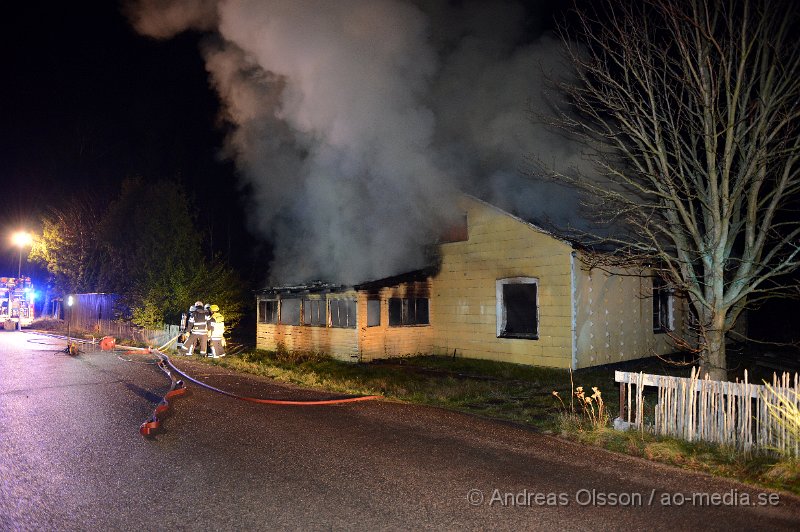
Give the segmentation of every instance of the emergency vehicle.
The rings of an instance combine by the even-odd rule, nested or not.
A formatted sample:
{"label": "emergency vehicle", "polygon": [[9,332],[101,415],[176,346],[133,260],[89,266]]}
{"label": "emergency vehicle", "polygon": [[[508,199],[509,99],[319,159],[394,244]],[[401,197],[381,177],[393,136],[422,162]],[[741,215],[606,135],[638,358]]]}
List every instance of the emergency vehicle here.
{"label": "emergency vehicle", "polygon": [[12,277],[0,277],[0,325],[7,330],[20,328],[22,326],[27,326],[31,324],[34,318],[34,291],[33,286],[29,277],[14,278]]}

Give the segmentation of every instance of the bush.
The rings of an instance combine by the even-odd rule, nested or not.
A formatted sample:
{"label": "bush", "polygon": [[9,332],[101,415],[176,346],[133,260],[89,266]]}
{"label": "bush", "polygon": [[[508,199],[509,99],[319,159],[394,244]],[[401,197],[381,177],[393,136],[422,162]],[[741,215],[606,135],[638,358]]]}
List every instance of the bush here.
{"label": "bush", "polygon": [[53,318],[43,318],[35,319],[29,327],[33,329],[48,331],[59,331],[66,330],[66,323],[64,320]]}

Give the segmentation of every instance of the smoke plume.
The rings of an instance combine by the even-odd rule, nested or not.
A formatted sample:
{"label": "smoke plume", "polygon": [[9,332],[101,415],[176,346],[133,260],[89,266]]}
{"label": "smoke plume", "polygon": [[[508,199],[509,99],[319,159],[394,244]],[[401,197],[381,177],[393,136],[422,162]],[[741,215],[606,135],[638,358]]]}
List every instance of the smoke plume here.
{"label": "smoke plume", "polygon": [[397,0],[202,0],[139,1],[128,4],[127,13],[138,32],[160,39],[191,29],[209,32],[202,48],[211,82],[221,98],[224,122],[230,126],[224,153],[235,161],[250,193],[252,225],[275,245],[270,283],[286,283],[322,279],[345,283],[376,279],[427,265],[426,248],[456,215],[452,201],[459,190],[467,190],[533,215],[558,219],[574,208],[574,199],[551,186],[533,186],[516,179],[528,156],[540,156],[568,164],[579,154],[576,148],[530,120],[529,111],[541,107],[545,75],[550,71],[562,72],[556,40],[534,34],[525,25],[531,14],[513,2],[472,2],[453,7],[443,2],[413,2]]}

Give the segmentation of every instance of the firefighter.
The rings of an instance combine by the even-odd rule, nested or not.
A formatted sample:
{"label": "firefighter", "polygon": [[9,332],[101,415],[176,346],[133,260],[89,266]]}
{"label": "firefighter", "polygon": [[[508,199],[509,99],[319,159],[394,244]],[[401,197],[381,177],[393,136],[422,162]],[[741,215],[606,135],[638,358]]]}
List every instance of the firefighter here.
{"label": "firefighter", "polygon": [[225,356],[225,340],[223,335],[225,330],[224,317],[219,311],[219,307],[216,305],[211,305],[209,310],[212,312],[210,323],[210,332],[211,350],[210,358],[219,358]]}
{"label": "firefighter", "polygon": [[187,325],[186,332],[190,332],[188,341],[184,344],[188,346],[187,356],[192,356],[196,344],[199,339],[200,345],[200,356],[206,356],[208,337],[208,324],[210,317],[206,312],[201,301],[197,301],[194,306],[195,310],[190,313]]}
{"label": "firefighter", "polygon": [[189,309],[188,313],[185,312],[181,314],[180,326],[179,329],[180,333],[177,342],[176,346],[179,351],[185,350],[184,344],[188,338],[188,336],[186,333],[188,315],[196,309],[193,304]]}

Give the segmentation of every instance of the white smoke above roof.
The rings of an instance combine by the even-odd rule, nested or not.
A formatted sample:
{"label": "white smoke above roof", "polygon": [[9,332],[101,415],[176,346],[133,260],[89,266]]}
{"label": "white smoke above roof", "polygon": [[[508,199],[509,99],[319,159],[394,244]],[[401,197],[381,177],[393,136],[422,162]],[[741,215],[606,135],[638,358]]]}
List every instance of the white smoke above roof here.
{"label": "white smoke above roof", "polygon": [[[452,201],[458,190],[482,190],[485,196],[508,195],[506,174],[518,171],[526,156],[542,154],[568,164],[578,150],[529,121],[528,108],[541,100],[544,83],[543,68],[557,69],[558,42],[546,38],[520,46],[524,10],[512,2],[474,2],[454,9],[443,3],[416,4],[397,0],[274,0],[164,1],[142,0],[129,4],[127,13],[138,31],[160,39],[190,28],[213,32],[202,48],[211,80],[223,103],[223,120],[231,126],[224,153],[235,160],[250,193],[252,224],[276,244],[270,282],[290,283],[322,278],[342,284],[380,278],[426,266],[426,248],[455,214]],[[556,206],[550,201],[550,211],[567,212],[575,205]]]}

